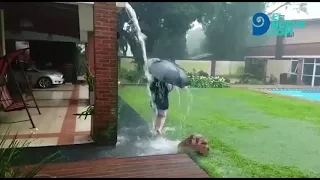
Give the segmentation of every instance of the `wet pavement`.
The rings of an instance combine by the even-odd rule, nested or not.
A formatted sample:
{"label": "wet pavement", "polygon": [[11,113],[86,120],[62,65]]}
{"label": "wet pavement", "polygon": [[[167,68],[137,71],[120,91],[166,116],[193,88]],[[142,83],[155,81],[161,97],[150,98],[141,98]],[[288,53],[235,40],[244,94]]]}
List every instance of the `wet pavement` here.
{"label": "wet pavement", "polygon": [[121,104],[119,121],[118,142],[116,147],[98,146],[94,144],[64,145],[66,146],[37,147],[31,147],[23,149],[22,154],[13,164],[17,165],[34,164],[39,162],[48,156],[58,151],[60,151],[63,157],[55,162],[67,162],[83,160],[92,160],[107,157],[130,157],[146,155],[169,154],[176,152],[177,142],[165,140],[164,138],[157,138],[152,134],[146,121],[139,116],[128,104],[119,97],[120,104]]}

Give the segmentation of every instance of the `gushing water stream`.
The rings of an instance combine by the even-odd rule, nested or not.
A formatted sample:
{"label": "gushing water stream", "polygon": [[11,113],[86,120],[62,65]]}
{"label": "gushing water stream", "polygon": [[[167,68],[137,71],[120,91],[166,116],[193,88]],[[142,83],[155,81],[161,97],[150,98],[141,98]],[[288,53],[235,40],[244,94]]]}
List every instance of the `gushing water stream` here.
{"label": "gushing water stream", "polygon": [[[153,96],[150,90],[150,84],[152,83],[153,79],[153,78],[148,69],[150,64],[156,60],[156,58],[150,59],[148,60],[146,52],[146,48],[145,41],[147,37],[141,31],[141,30],[137,17],[136,13],[132,7],[127,1],[125,4],[125,9],[127,13],[129,18],[131,21],[129,25],[130,25],[139,42],[141,46],[142,53],[142,57],[144,62],[144,72],[148,82],[147,85],[147,90],[149,97],[149,99],[152,105],[153,111],[153,124],[154,126],[155,117],[157,110],[156,105],[152,102]],[[161,137],[160,137],[153,140],[142,141],[138,142],[137,146],[141,147],[145,147],[145,149],[150,149],[151,151],[155,151],[154,153],[160,154],[169,153],[173,153],[178,150],[177,149],[177,144],[178,146],[179,141],[171,141]],[[186,119],[186,117],[189,113],[190,107],[190,103],[188,106],[187,113],[181,113],[183,117],[181,118],[180,123],[180,133],[182,133],[182,121]],[[179,96],[179,110],[181,105],[179,88],[176,88]],[[192,102],[192,96],[190,93],[188,88],[186,88],[189,94],[190,94],[191,100]]]}
{"label": "gushing water stream", "polygon": [[[131,26],[136,35],[141,46],[142,52],[142,56],[144,63],[144,69],[145,77],[146,77],[148,81],[147,86],[147,90],[149,97],[150,100],[152,100],[152,94],[149,87],[152,81],[152,75],[150,74],[148,69],[149,63],[147,58],[145,41],[147,37],[141,31],[141,29],[137,18],[136,13],[132,7],[127,1],[125,4],[125,9],[127,13],[129,18],[132,22]],[[152,105],[155,110],[153,103]]]}

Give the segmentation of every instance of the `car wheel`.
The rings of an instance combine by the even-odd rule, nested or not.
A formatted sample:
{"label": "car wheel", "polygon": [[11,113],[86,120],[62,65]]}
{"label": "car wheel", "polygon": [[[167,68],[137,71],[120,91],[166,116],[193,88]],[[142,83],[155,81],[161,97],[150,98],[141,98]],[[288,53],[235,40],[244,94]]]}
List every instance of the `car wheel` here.
{"label": "car wheel", "polygon": [[50,78],[46,77],[43,77],[39,78],[38,82],[38,86],[41,88],[48,88],[52,86],[52,82]]}

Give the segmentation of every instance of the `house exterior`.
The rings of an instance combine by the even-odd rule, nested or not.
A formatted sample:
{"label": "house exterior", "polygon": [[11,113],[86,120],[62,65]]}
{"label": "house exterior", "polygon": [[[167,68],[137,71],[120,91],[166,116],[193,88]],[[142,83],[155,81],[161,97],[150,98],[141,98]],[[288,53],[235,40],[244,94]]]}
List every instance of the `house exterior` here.
{"label": "house exterior", "polygon": [[276,48],[277,37],[275,37],[264,35],[264,37],[256,37],[259,38],[266,38],[266,42],[262,45],[258,46],[252,46],[248,48],[247,55],[244,59],[258,59],[267,61],[266,76],[274,75],[279,81],[281,73],[287,73],[297,75],[297,83],[302,84],[314,86],[320,86],[320,38],[319,34],[320,26],[320,19],[306,19],[306,26],[302,29],[298,28],[293,30],[293,35],[291,36],[284,37],[282,42],[283,46],[283,59],[279,60],[275,60]]}
{"label": "house exterior", "polygon": [[[124,3],[114,2],[36,2],[32,3],[16,2],[1,2],[0,5],[0,56],[6,55],[6,39],[27,40],[58,41],[80,43],[85,43],[89,65],[91,70],[94,74],[96,82],[95,85],[95,110],[92,122],[91,134],[94,141],[101,144],[115,145],[117,141],[117,107],[118,103],[117,54],[117,11],[124,7]],[[110,127],[114,127],[109,133],[105,133]],[[7,21],[4,20],[7,15]]]}

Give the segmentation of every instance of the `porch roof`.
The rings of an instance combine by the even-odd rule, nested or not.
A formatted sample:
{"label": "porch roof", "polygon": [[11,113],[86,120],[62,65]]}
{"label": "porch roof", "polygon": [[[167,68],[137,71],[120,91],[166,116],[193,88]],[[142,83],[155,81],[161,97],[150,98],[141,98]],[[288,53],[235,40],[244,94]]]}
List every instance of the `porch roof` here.
{"label": "porch roof", "polygon": [[70,4],[61,4],[46,2],[0,2],[0,8],[4,9],[5,21],[5,30],[14,33],[24,31],[31,31],[35,32],[53,34],[73,37],[78,38],[80,37],[79,28],[79,18],[78,7]]}
{"label": "porch roof", "polygon": [[[92,5],[95,3],[93,2],[55,2],[58,3],[73,4],[85,4]],[[116,2],[116,7],[119,8],[123,8],[125,6],[125,2]]]}

